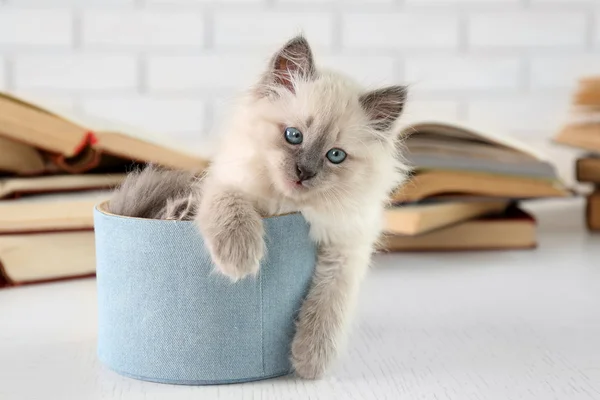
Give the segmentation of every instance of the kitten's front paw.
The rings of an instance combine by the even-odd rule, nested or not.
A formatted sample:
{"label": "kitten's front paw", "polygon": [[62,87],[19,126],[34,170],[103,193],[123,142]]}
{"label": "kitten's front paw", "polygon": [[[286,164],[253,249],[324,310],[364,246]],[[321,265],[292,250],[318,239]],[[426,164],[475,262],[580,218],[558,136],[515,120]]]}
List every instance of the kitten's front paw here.
{"label": "kitten's front paw", "polygon": [[315,326],[306,326],[301,322],[298,327],[297,332],[292,343],[291,356],[291,360],[294,371],[300,377],[306,379],[318,379],[323,377],[335,354],[335,348],[332,341],[325,332],[320,332],[320,328]]}
{"label": "kitten's front paw", "polygon": [[264,256],[265,248],[263,233],[262,221],[258,218],[250,218],[243,221],[239,220],[235,221],[223,227],[213,236],[207,242],[214,262],[221,273],[230,278],[234,282],[249,275],[256,275],[259,270],[260,262]]}

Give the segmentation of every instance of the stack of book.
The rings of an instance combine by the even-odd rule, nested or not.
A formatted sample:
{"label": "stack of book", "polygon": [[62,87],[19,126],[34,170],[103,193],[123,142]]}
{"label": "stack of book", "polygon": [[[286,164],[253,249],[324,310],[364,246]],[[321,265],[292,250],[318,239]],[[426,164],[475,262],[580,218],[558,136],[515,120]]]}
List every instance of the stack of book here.
{"label": "stack of book", "polygon": [[587,77],[579,80],[578,85],[573,97],[568,120],[554,138],[555,142],[575,148],[585,153],[576,159],[575,170],[575,177],[578,182],[592,186],[592,192],[586,195],[586,212],[585,219],[588,229],[592,231],[600,231],[600,76],[598,77]]}
{"label": "stack of book", "polygon": [[[95,261],[93,226],[93,206],[109,197],[109,190],[120,183],[127,172],[138,164],[153,163],[167,167],[202,172],[209,160],[174,147],[169,141],[127,126],[68,115],[22,99],[0,93],[0,287],[95,275]],[[386,212],[386,225],[380,248],[385,251],[411,251],[534,248],[537,243],[534,217],[518,207],[521,200],[569,196],[569,192],[562,185],[552,164],[543,157],[520,143],[502,136],[494,136],[489,129],[438,120],[407,123],[402,133],[407,164],[414,167],[410,180],[392,194],[392,206]]]}
{"label": "stack of book", "polygon": [[386,227],[381,249],[391,251],[481,250],[530,248],[537,247],[536,219],[519,206],[522,200],[569,196],[570,193],[561,181],[552,163],[522,143],[506,136],[496,135],[488,128],[446,120],[414,121],[406,124],[403,134],[407,163],[414,169],[410,180],[392,195],[394,206],[389,208],[386,215]]}
{"label": "stack of book", "polygon": [[174,148],[164,140],[128,127],[89,118],[76,117],[52,110],[24,99],[0,93],[0,287],[4,287],[93,275],[95,271],[95,258],[93,228],[93,206],[99,202],[108,199],[109,191],[123,180],[127,171],[139,164],[148,162],[167,167],[201,171],[206,167],[206,160]]}

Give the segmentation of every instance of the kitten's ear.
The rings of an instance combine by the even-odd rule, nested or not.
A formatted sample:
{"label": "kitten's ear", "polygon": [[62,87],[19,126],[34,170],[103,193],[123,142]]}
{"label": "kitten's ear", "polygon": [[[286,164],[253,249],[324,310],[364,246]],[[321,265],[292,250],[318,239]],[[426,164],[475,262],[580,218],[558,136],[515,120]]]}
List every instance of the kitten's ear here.
{"label": "kitten's ear", "polygon": [[371,121],[373,127],[380,131],[386,131],[391,128],[402,112],[407,96],[407,88],[404,86],[392,86],[375,90],[361,95],[359,99],[361,105]]}
{"label": "kitten's ear", "polygon": [[265,75],[262,80],[262,84],[267,87],[274,85],[285,87],[293,93],[295,92],[293,81],[296,77],[307,81],[315,78],[316,72],[311,49],[309,43],[303,36],[299,35],[289,41],[272,57]]}

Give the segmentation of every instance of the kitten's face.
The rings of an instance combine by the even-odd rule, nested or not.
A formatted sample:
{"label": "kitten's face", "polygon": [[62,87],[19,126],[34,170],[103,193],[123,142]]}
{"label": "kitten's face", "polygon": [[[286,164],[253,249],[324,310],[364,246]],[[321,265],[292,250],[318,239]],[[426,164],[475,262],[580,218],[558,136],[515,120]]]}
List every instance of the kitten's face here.
{"label": "kitten's face", "polygon": [[335,76],[325,78],[299,85],[295,93],[286,94],[271,102],[271,116],[268,126],[268,131],[259,140],[259,145],[263,147],[268,162],[269,172],[274,187],[286,197],[305,198],[317,193],[343,192],[361,184],[368,172],[373,169],[371,165],[382,149],[381,142],[373,136],[366,116],[360,105],[358,92],[346,85]]}
{"label": "kitten's face", "polygon": [[401,111],[405,97],[405,88],[397,86],[365,92],[347,78],[333,72],[317,71],[309,45],[304,38],[295,38],[286,44],[273,58],[266,74],[258,87],[255,114],[261,122],[260,134],[255,137],[256,142],[265,158],[272,186],[285,196],[297,199],[305,199],[317,194],[328,194],[332,202],[358,188],[369,189],[369,182],[375,180],[374,174],[382,163],[395,164],[391,159],[395,156],[391,128]]}

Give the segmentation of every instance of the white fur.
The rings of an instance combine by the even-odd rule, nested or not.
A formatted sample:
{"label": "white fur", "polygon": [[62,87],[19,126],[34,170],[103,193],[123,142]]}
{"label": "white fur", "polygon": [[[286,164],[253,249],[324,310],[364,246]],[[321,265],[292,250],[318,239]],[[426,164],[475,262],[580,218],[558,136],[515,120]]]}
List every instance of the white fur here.
{"label": "white fur", "polygon": [[[400,161],[394,127],[388,133],[374,129],[368,114],[360,105],[359,96],[367,91],[348,78],[333,72],[320,70],[315,80],[292,75],[293,92],[282,86],[272,85],[273,96],[257,96],[254,89],[242,97],[231,114],[222,132],[223,141],[205,181],[204,204],[200,205],[199,226],[215,223],[212,219],[217,212],[210,202],[223,200],[206,193],[234,190],[244,194],[262,216],[299,211],[311,225],[310,236],[319,245],[320,255],[311,290],[302,308],[292,349],[292,361],[297,374],[308,379],[321,376],[334,359],[343,340],[362,280],[367,270],[376,243],[381,233],[384,209],[388,202],[390,192],[404,181],[406,170]],[[343,148],[348,154],[348,159],[338,166],[326,164],[332,173],[323,173],[324,177],[309,189],[296,190],[289,185],[289,174],[282,126],[300,126],[313,117],[315,126],[330,121],[331,132],[327,138],[327,146]],[[221,270],[236,279],[255,273],[262,254],[256,248],[253,254],[258,254],[251,264],[231,274],[229,265]],[[317,137],[307,130],[304,141],[308,144]],[[211,246],[210,232],[205,229],[205,233]]]}

